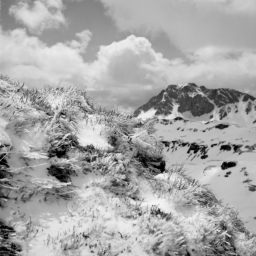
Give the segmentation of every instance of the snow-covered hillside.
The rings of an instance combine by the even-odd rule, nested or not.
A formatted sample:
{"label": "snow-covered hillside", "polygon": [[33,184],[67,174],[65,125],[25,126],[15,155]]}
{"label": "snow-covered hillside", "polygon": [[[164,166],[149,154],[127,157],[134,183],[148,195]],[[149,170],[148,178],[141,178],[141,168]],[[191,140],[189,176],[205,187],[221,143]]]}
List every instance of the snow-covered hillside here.
{"label": "snow-covered hillside", "polygon": [[[143,123],[114,111],[106,111],[95,105],[87,96],[85,91],[72,87],[49,87],[39,90],[30,90],[23,85],[2,76],[0,80],[0,255],[7,256],[110,256],[125,255],[142,256],[146,255],[177,256],[200,256],[221,255],[256,256],[256,235],[248,230],[240,219],[240,215],[233,209],[222,204],[212,191],[184,173],[177,165],[173,168],[166,168],[163,153],[167,153],[169,147],[164,148],[162,142],[157,138],[154,120]],[[248,178],[254,179],[249,165],[244,166],[240,160],[237,166],[243,168],[241,175],[248,173]],[[205,163],[214,173],[220,173],[219,162],[213,162],[212,167]],[[177,154],[175,161],[166,163],[170,165],[174,163],[182,164],[182,152]],[[202,163],[198,161],[198,169],[194,165],[195,176],[200,177]],[[249,196],[256,193],[247,191],[250,184],[254,190],[254,183],[248,181],[244,186]],[[158,131],[171,128],[160,123],[155,125]],[[234,126],[228,134],[236,133],[240,127]],[[213,132],[207,124],[205,134]],[[246,149],[247,142],[240,149],[242,153]],[[193,129],[199,129],[199,124],[195,123]],[[228,180],[237,175],[233,171]],[[172,140],[167,131],[166,140]],[[198,136],[198,144],[204,137]],[[231,157],[231,152],[226,152],[227,156]],[[193,130],[188,130],[192,134],[196,134]],[[213,150],[212,155],[219,154]],[[219,136],[223,136],[221,129]]]}
{"label": "snow-covered hillside", "polygon": [[[220,122],[214,121],[210,122],[190,121],[179,118],[172,120],[158,120],[158,124],[155,127],[157,130],[156,134],[162,139],[165,146],[164,152],[168,166],[184,165],[187,174],[205,184],[212,189],[218,198],[223,200],[223,204],[228,204],[237,209],[248,228],[252,231],[256,232],[256,168],[256,127],[250,127],[233,124],[226,122]],[[234,162],[234,166],[226,169],[222,167],[224,162],[230,163]]]}

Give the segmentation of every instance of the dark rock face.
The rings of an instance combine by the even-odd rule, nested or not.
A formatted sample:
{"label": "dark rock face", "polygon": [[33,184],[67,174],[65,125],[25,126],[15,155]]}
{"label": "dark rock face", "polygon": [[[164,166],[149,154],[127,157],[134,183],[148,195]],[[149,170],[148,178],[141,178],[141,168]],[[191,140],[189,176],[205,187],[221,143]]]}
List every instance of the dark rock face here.
{"label": "dark rock face", "polygon": [[230,145],[222,145],[220,148],[220,150],[227,151],[231,151],[231,149],[232,149]]}
{"label": "dark rock face", "polygon": [[238,164],[235,162],[223,162],[221,166],[222,170],[223,170],[234,167]]}
{"label": "dark rock face", "polygon": [[[172,113],[174,105],[178,105],[178,113],[190,112],[194,117],[199,116],[206,114],[210,114],[214,110],[215,106],[220,108],[220,119],[222,119],[230,113],[231,109],[228,105],[231,104],[238,103],[241,98],[245,102],[249,101],[245,112],[249,113],[252,109],[253,104],[250,102],[256,100],[253,96],[231,89],[208,89],[204,86],[200,86],[200,87],[193,83],[189,83],[183,86],[175,85],[169,85],[166,90],[162,90],[158,95],[151,98],[147,103],[140,107],[133,113],[136,118],[142,111],[146,112],[151,109],[155,109],[156,111],[155,115],[162,115],[166,116]],[[211,118],[213,117],[211,114]]]}
{"label": "dark rock face", "polygon": [[245,112],[246,110],[246,114],[249,114],[251,112],[252,108],[252,102],[250,101],[248,102]]}
{"label": "dark rock face", "polygon": [[256,185],[254,185],[250,184],[249,187],[249,191],[254,192],[256,191]]}
{"label": "dark rock face", "polygon": [[189,155],[190,151],[193,151],[194,155],[195,154],[199,152],[203,155],[206,155],[207,150],[207,146],[203,145],[199,145],[195,143],[191,143],[189,148],[187,152]]}
{"label": "dark rock face", "polygon": [[145,104],[139,108],[134,112],[134,116],[138,116],[142,110],[146,112],[147,111],[153,107],[157,110],[155,114],[158,115],[167,115],[171,114],[173,109],[173,105],[172,98],[163,90],[156,96],[150,99],[148,103]]}
{"label": "dark rock face", "polygon": [[181,117],[177,117],[173,119],[176,121],[181,121],[185,120]]}
{"label": "dark rock face", "polygon": [[222,129],[221,130],[229,127],[229,125],[221,124],[218,125],[214,127],[218,129]]}
{"label": "dark rock face", "polygon": [[239,149],[244,145],[237,145],[233,144],[233,148],[234,152],[238,152],[242,150]]}
{"label": "dark rock face", "polygon": [[164,145],[165,147],[169,147],[171,142],[167,141],[161,141]]}
{"label": "dark rock face", "polygon": [[199,116],[212,112],[214,108],[214,105],[208,101],[208,99],[200,95],[196,95],[194,98],[188,97],[180,101],[180,106],[178,107],[178,111],[182,113],[187,112],[185,111],[190,111],[193,116]]}

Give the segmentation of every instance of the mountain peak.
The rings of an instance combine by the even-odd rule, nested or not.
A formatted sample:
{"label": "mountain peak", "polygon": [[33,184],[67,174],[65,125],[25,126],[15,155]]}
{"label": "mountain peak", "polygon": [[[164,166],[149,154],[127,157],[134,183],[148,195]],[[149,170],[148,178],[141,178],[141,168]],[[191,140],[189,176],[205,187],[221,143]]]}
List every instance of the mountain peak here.
{"label": "mountain peak", "polygon": [[[246,122],[249,120],[256,123],[255,115],[256,113],[256,98],[248,94],[237,91],[237,90],[225,88],[213,89],[209,89],[204,86],[199,86],[194,83],[188,83],[179,85],[172,84],[167,87],[166,90],[162,90],[158,95],[150,99],[147,103],[140,107],[134,112],[134,116],[143,118],[143,115],[150,110],[151,115],[172,119],[179,116],[190,119],[202,120],[202,119],[207,121],[212,119],[221,120],[230,116],[235,116],[242,115]],[[246,112],[247,117],[241,113]],[[147,113],[146,117],[149,117]]]}

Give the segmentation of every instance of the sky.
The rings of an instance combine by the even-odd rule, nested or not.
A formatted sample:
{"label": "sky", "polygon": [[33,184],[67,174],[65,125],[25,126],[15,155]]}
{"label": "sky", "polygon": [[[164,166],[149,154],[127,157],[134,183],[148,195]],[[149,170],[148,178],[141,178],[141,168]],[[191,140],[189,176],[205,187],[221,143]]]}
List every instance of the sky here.
{"label": "sky", "polygon": [[40,88],[46,85],[73,85],[86,90],[96,103],[109,109],[117,109],[131,112],[146,102],[170,84],[185,84],[191,82],[211,88],[232,88],[256,96],[256,0],[250,0],[68,0],[0,0],[1,5],[0,22],[0,74],[8,76],[12,79],[16,79],[30,87]]}

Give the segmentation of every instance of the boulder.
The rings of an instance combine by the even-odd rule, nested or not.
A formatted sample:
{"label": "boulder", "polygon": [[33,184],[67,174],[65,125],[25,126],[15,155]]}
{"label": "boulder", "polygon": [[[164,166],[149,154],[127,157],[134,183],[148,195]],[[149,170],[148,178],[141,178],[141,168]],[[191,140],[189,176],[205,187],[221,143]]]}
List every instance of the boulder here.
{"label": "boulder", "polygon": [[215,128],[220,129],[224,129],[229,127],[229,125],[222,124],[218,124],[220,125],[215,126]]}
{"label": "boulder", "polygon": [[231,149],[232,149],[230,145],[222,145],[220,148],[220,150],[227,151],[231,151]]}
{"label": "boulder", "polygon": [[232,161],[230,162],[223,162],[221,166],[222,170],[223,170],[234,167],[237,165],[237,162]]}

